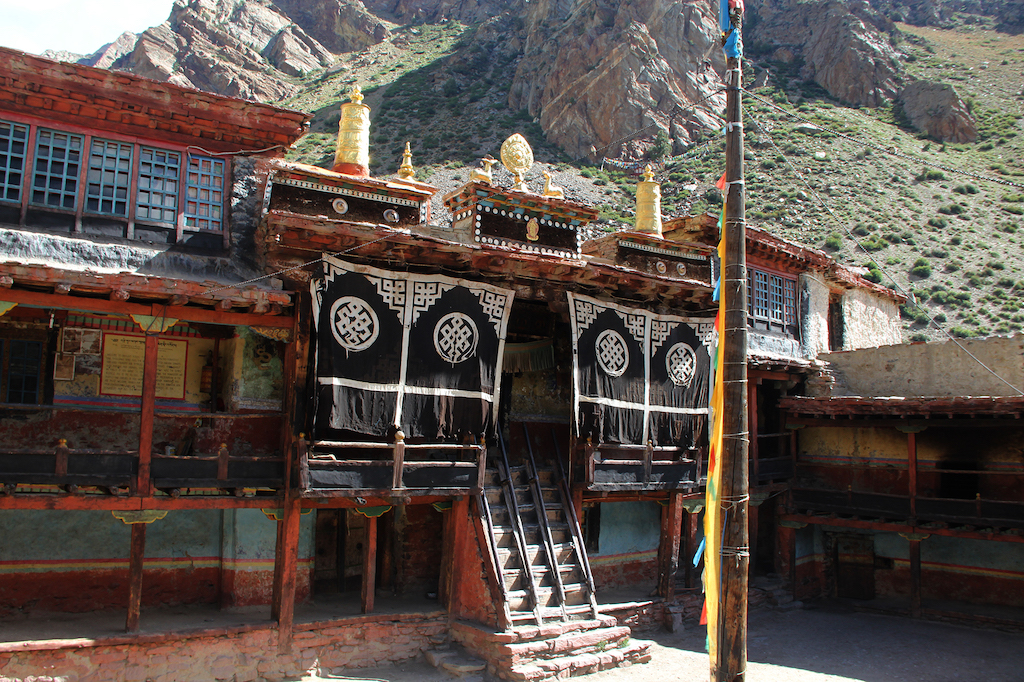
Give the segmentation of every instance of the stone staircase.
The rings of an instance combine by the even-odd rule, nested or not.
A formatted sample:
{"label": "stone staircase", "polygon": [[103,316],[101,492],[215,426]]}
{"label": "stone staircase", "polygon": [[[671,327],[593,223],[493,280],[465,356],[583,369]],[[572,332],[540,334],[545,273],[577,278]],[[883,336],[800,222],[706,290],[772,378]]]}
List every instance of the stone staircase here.
{"label": "stone staircase", "polygon": [[453,624],[452,637],[472,653],[486,660],[491,674],[508,680],[534,680],[583,674],[634,662],[649,661],[649,643],[631,640],[629,626],[620,626],[614,617],[599,615],[594,584],[579,525],[559,463],[556,447],[552,465],[537,467],[527,426],[523,426],[528,453],[512,465],[503,449],[490,459],[485,475],[483,494],[478,498],[480,515],[488,540],[487,552],[501,594],[500,631],[468,622]]}
{"label": "stone staircase", "polygon": [[504,631],[495,631],[479,624],[466,621],[455,621],[451,627],[452,637],[474,655],[488,661],[488,673],[502,679],[520,682],[558,678],[587,674],[635,663],[644,663],[650,661],[649,642],[631,639],[629,626],[620,626],[614,617],[600,616],[595,619],[575,620],[534,625],[520,625]]}
{"label": "stone staircase", "polygon": [[597,610],[592,579],[577,527],[575,533],[573,513],[559,488],[553,468],[534,469],[529,462],[506,468],[505,462],[497,462],[495,467],[487,470],[483,495],[498,573],[504,586],[507,622],[513,625],[531,622],[537,623],[596,617]]}

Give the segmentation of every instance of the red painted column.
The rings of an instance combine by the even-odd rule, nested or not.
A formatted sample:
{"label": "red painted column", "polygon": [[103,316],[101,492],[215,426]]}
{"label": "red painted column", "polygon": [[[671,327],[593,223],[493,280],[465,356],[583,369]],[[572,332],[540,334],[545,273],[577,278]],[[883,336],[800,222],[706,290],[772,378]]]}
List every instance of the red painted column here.
{"label": "red painted column", "polygon": [[151,465],[155,403],[158,346],[159,338],[154,334],[147,334],[145,338],[145,347],[143,381],[141,401],[140,431],[139,442],[139,455],[136,491],[141,496],[148,497],[152,494],[151,481]]}
{"label": "red painted column", "polygon": [[366,520],[363,559],[363,570],[361,590],[362,613],[373,613],[374,606],[376,585],[375,581],[377,564],[376,558],[377,542],[377,516],[368,516]]}
{"label": "red painted column", "polygon": [[126,620],[126,632],[132,633],[138,631],[140,618],[143,577],[143,568],[146,538],[146,523],[132,523],[131,528],[131,539],[129,569],[129,589],[128,612]]}
{"label": "red painted column", "polygon": [[288,499],[284,505],[282,526],[283,536],[280,544],[281,556],[276,559],[276,570],[281,571],[281,588],[277,606],[279,651],[290,652],[294,616],[298,545],[299,539],[301,510],[298,499]]}

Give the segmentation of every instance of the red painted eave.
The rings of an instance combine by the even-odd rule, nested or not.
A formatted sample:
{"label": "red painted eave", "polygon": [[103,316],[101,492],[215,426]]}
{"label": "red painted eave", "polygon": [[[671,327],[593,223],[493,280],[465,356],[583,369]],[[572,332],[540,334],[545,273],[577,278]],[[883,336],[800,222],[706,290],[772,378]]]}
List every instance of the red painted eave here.
{"label": "red painted eave", "polygon": [[199,91],[130,74],[46,59],[0,46],[0,109],[55,121],[149,139],[196,145],[208,150],[280,153],[303,135],[312,115],[292,110]]}

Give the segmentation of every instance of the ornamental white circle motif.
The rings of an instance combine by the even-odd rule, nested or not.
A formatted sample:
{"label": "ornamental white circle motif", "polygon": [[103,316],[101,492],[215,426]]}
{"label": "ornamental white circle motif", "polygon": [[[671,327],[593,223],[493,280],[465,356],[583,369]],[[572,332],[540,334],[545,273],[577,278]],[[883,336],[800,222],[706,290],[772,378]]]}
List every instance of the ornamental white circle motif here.
{"label": "ornamental white circle motif", "polygon": [[595,342],[596,359],[602,370],[607,374],[614,377],[622,376],[628,367],[629,361],[629,353],[624,339],[619,333],[613,330],[605,330],[599,334]]}
{"label": "ornamental white circle motif", "polygon": [[696,359],[694,351],[685,343],[679,342],[672,346],[666,354],[666,367],[669,379],[677,386],[688,386],[692,380],[696,369]]}
{"label": "ornamental white circle motif", "polygon": [[362,299],[352,296],[340,297],[332,306],[330,311],[331,329],[336,340],[342,347],[351,352],[357,352],[369,348],[375,341],[379,333],[379,322],[376,314],[370,306]]}
{"label": "ornamental white circle motif", "polygon": [[332,208],[339,214],[343,214],[347,213],[349,209],[349,205],[345,199],[339,197],[332,201]]}
{"label": "ornamental white circle motif", "polygon": [[452,365],[458,364],[472,358],[476,353],[479,336],[477,326],[469,316],[458,312],[452,312],[441,318],[435,326],[433,337],[435,349],[439,356]]}

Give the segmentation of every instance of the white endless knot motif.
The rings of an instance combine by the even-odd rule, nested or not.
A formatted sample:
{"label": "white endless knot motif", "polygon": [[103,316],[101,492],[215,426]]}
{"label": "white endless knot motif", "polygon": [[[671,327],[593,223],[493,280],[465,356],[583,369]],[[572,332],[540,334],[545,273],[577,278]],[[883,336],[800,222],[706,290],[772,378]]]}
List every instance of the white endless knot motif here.
{"label": "white endless knot motif", "polygon": [[595,344],[596,358],[599,365],[606,374],[615,377],[622,376],[629,364],[629,354],[623,337],[617,332],[613,330],[605,330],[598,335]]}
{"label": "white endless knot motif", "polygon": [[688,386],[693,378],[696,367],[696,359],[694,351],[684,343],[680,342],[670,348],[666,356],[666,368],[670,379],[676,386]]}
{"label": "white endless knot motif", "polygon": [[436,352],[446,361],[454,365],[469,359],[475,355],[479,338],[478,330],[473,320],[463,313],[454,312],[446,315],[439,320],[434,330],[434,344]]}
{"label": "white endless knot motif", "polygon": [[376,314],[364,300],[351,296],[347,296],[338,299],[331,308],[331,327],[334,337],[341,346],[351,352],[361,351],[370,347],[376,339],[379,333],[379,323]]}

